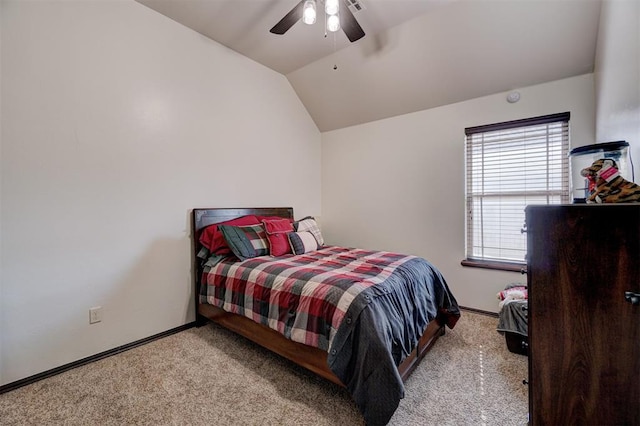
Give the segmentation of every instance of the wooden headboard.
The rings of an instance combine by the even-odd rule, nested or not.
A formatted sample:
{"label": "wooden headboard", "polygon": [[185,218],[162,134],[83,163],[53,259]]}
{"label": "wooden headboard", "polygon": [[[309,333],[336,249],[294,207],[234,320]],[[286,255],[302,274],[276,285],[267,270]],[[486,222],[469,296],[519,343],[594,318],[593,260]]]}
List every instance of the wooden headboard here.
{"label": "wooden headboard", "polygon": [[223,222],[243,216],[247,215],[268,216],[276,216],[293,219],[293,208],[289,207],[275,207],[273,208],[195,208],[192,212],[192,243],[194,267],[195,304],[196,318],[198,321],[198,310],[200,283],[202,272],[201,260],[197,256],[201,246],[199,239],[202,229],[210,225]]}
{"label": "wooden headboard", "polygon": [[199,208],[193,209],[193,236],[199,235],[199,231],[207,226],[226,221],[247,215],[270,216],[278,216],[293,219],[293,208],[287,207],[277,207],[273,208]]}

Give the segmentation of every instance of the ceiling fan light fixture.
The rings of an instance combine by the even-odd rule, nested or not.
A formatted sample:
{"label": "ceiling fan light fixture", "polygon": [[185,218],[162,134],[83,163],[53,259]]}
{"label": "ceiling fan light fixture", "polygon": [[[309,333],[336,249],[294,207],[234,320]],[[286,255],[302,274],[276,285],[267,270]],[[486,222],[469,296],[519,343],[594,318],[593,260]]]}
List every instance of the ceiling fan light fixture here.
{"label": "ceiling fan light fixture", "polygon": [[339,0],[325,0],[325,11],[327,15],[332,16],[330,15],[335,15],[338,13],[339,9]]}
{"label": "ceiling fan light fixture", "polygon": [[[337,0],[339,10],[336,14],[330,15],[325,14],[325,37],[331,32],[342,30],[350,42],[354,42],[365,36],[364,31],[351,11],[349,6],[360,0],[348,0],[349,4],[345,3],[346,0]],[[269,30],[272,34],[283,35],[294,25],[301,20],[306,24],[310,25],[315,23],[317,18],[317,0],[298,0],[295,6],[277,23]],[[322,0],[321,5],[326,6],[326,3],[334,0]],[[362,6],[357,9],[362,9]]]}
{"label": "ceiling fan light fixture", "polygon": [[316,4],[315,0],[306,0],[303,7],[303,14],[302,21],[306,24],[311,25],[316,22]]}
{"label": "ceiling fan light fixture", "polygon": [[331,32],[335,32],[339,30],[340,28],[340,21],[338,15],[334,14],[335,15],[330,15],[327,19],[327,30]]}

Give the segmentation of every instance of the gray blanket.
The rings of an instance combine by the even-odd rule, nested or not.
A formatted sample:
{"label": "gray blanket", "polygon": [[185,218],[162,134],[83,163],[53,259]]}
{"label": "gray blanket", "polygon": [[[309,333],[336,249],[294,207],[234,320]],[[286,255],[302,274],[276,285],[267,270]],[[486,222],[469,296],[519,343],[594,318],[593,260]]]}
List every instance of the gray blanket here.
{"label": "gray blanket", "polygon": [[368,289],[360,294],[351,305],[344,321],[338,330],[328,357],[329,367],[347,387],[369,426],[387,424],[404,396],[404,386],[396,367],[412,352],[428,323],[435,320],[442,324],[453,326],[460,314],[457,303],[440,272],[425,259],[415,258],[403,265],[383,283]]}
{"label": "gray blanket", "polygon": [[510,332],[519,334],[524,336],[528,336],[528,325],[527,314],[528,304],[527,300],[513,300],[504,304],[499,314],[499,322],[497,328],[498,332]]}

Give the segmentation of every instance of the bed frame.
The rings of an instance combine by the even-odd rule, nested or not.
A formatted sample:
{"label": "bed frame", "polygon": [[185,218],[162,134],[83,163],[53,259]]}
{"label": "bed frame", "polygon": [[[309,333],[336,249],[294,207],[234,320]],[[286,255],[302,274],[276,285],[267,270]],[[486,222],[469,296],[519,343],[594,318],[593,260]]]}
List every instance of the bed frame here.
{"label": "bed frame", "polygon": [[[199,303],[199,293],[202,268],[196,255],[200,249],[199,236],[202,229],[209,225],[222,222],[245,215],[276,216],[293,219],[293,208],[197,208],[192,211],[192,230],[195,288],[196,321],[199,325],[203,325],[210,320],[240,335],[338,385],[345,386],[340,380],[329,368],[327,364],[327,352],[319,349],[289,340],[279,333],[267,327],[242,316],[227,312],[222,309],[212,305]],[[426,328],[414,351],[399,365],[398,370],[403,381],[407,379],[438,338],[444,334],[444,326],[433,320]]]}

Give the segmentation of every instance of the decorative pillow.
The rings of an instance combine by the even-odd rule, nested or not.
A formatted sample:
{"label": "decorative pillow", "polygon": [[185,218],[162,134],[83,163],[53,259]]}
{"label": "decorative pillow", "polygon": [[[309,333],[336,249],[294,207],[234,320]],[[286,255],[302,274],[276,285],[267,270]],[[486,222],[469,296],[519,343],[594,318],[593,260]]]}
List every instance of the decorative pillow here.
{"label": "decorative pillow", "polygon": [[292,253],[290,244],[286,234],[293,231],[293,226],[291,220],[284,218],[264,220],[262,222],[264,226],[269,244],[270,256],[283,256],[281,255]]}
{"label": "decorative pillow", "polygon": [[294,227],[295,231],[301,232],[306,231],[310,232],[315,238],[319,247],[325,244],[320,230],[318,225],[316,221],[313,217],[309,216],[298,221],[294,222]]}
{"label": "decorative pillow", "polygon": [[258,225],[240,226],[220,225],[219,228],[232,252],[241,260],[245,260],[252,257],[263,256],[268,254],[268,243],[263,225]]}
{"label": "decorative pillow", "polygon": [[292,232],[288,234],[288,237],[293,253],[297,255],[302,254],[319,249],[318,248],[318,244],[316,239],[311,232],[305,231],[301,232]]}
{"label": "decorative pillow", "polygon": [[293,219],[280,217],[281,216],[264,216],[256,215],[256,216],[260,223],[261,222],[264,220],[286,220],[292,223],[293,223]]}
{"label": "decorative pillow", "polygon": [[223,236],[218,227],[222,225],[243,226],[260,224],[260,220],[255,215],[246,215],[238,218],[205,227],[199,238],[200,243],[206,248],[208,249],[211,254],[223,255],[232,253]]}

